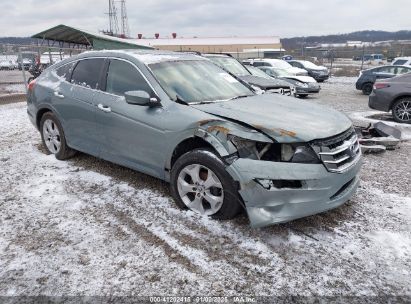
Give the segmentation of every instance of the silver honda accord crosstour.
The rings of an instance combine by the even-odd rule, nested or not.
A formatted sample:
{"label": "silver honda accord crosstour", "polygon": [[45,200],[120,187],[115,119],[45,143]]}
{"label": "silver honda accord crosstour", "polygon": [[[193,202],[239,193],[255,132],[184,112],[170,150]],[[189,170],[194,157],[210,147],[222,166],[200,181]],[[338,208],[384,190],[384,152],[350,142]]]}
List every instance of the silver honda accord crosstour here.
{"label": "silver honda accord crosstour", "polygon": [[359,183],[358,175],[361,165],[361,154],[356,134],[349,119],[341,113],[329,108],[277,94],[257,94],[248,86],[207,59],[193,54],[153,51],[122,50],[118,51],[92,51],[60,62],[48,68],[34,81],[30,83],[28,95],[28,116],[40,132],[44,146],[59,160],[67,159],[80,151],[170,182],[172,194],[178,206],[217,219],[230,219],[245,209],[253,228],[283,222],[335,208],[351,198]]}

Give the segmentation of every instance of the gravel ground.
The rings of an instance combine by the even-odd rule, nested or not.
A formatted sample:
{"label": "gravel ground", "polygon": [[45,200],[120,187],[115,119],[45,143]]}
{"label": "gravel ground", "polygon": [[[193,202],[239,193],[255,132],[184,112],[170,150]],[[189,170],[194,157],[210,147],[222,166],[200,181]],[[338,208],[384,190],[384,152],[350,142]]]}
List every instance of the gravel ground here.
{"label": "gravel ground", "polygon": [[[362,183],[353,199],[338,209],[288,223],[260,229],[251,229],[245,216],[229,221],[213,221],[176,208],[171,198],[167,184],[146,175],[82,154],[62,163],[43,151],[39,134],[28,120],[24,102],[0,106],[0,223],[0,296],[25,295],[101,295],[106,296],[143,295],[251,295],[356,296],[411,295],[411,212],[410,165],[411,143],[403,142],[397,150],[378,155],[365,155],[361,179]],[[335,78],[322,85],[323,89],[319,96],[307,99],[339,109],[347,113],[367,110],[367,98],[353,89],[353,78]]]}

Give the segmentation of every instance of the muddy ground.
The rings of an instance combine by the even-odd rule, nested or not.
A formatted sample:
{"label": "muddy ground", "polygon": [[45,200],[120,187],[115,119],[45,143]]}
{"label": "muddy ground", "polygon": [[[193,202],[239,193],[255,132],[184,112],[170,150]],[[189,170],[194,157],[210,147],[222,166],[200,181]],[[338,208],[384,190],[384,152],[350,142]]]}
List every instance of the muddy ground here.
{"label": "muddy ground", "polygon": [[[411,295],[411,206],[410,167],[411,143],[402,142],[399,149],[382,154],[365,156],[360,187],[352,200],[335,210],[287,223],[260,229],[251,229],[245,216],[229,221],[213,221],[179,209],[173,204],[167,184],[149,176],[82,154],[68,161],[62,162],[44,153],[39,134],[28,120],[24,102],[0,106],[0,295],[188,295],[284,295],[323,296],[348,295],[352,296]],[[324,84],[320,94],[307,100],[330,106],[346,113],[368,110],[367,98],[353,87],[354,78],[335,78]]]}

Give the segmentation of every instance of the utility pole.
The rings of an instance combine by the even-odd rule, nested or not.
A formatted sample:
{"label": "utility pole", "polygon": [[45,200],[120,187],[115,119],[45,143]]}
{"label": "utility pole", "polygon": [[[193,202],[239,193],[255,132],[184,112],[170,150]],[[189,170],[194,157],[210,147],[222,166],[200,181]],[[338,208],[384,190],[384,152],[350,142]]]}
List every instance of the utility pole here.
{"label": "utility pole", "polygon": [[125,0],[120,0],[121,8],[120,7],[121,15],[121,32],[120,36],[124,38],[129,37],[130,34],[128,22],[127,11],[126,7]]}
{"label": "utility pole", "polygon": [[114,0],[109,0],[109,12],[107,13],[109,17],[109,31],[105,33],[111,36],[117,36],[119,32],[118,22],[117,17],[117,11],[115,5]]}

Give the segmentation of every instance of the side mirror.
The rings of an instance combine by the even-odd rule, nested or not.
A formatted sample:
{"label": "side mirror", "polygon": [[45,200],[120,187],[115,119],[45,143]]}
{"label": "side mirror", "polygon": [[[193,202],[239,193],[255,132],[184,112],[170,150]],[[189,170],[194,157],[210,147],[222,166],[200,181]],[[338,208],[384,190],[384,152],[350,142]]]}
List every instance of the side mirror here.
{"label": "side mirror", "polygon": [[160,105],[160,103],[157,98],[150,97],[150,96],[147,92],[143,91],[139,90],[141,91],[129,91],[125,92],[125,96],[126,102],[130,104],[144,106],[148,106],[152,107]]}

